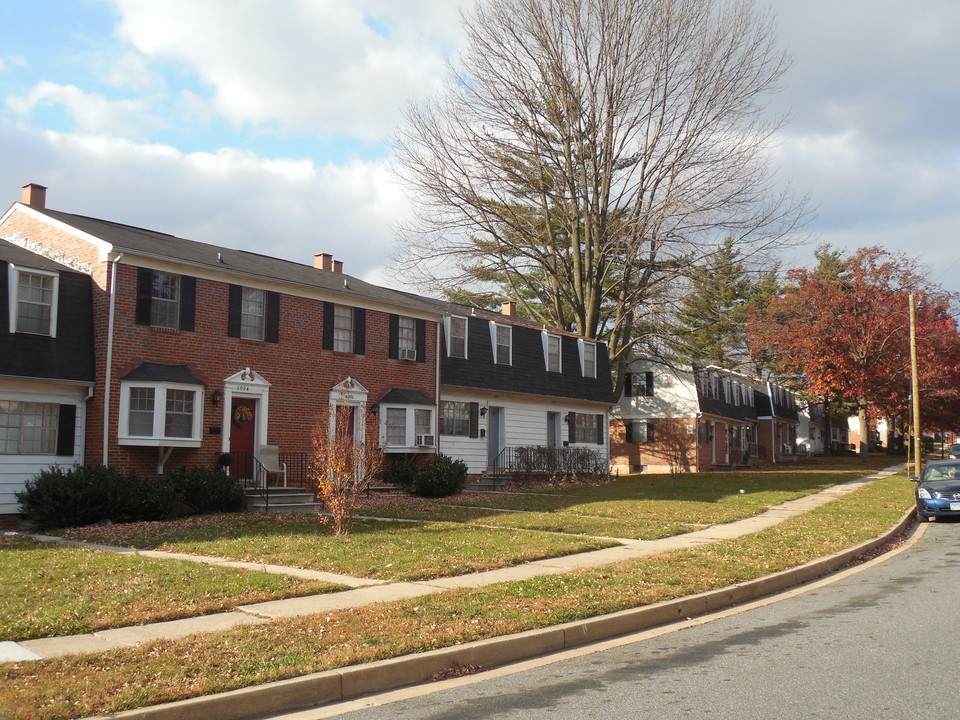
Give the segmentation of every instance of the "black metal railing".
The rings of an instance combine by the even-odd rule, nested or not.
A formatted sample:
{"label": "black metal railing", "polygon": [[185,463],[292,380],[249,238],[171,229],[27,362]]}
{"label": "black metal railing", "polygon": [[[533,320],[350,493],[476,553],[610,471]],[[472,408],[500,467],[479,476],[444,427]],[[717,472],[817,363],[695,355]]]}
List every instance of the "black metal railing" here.
{"label": "black metal railing", "polygon": [[605,456],[589,448],[570,447],[521,446],[519,447],[505,447],[488,467],[487,475],[495,480],[509,474],[528,477],[537,476],[598,476],[610,474]]}

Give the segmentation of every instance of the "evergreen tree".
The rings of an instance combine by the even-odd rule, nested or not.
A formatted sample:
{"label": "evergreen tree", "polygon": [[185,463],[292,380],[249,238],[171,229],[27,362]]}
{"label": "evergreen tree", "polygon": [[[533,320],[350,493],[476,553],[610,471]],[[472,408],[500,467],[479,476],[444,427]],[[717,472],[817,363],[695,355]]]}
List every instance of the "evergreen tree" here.
{"label": "evergreen tree", "polygon": [[669,361],[682,365],[715,365],[735,370],[745,370],[752,364],[747,344],[747,315],[751,305],[762,309],[779,290],[778,274],[780,266],[775,266],[758,275],[749,269],[731,239],[727,238],[717,252],[708,257],[706,264],[692,270],[689,275],[691,290],[681,299],[679,307],[664,335],[664,354]]}

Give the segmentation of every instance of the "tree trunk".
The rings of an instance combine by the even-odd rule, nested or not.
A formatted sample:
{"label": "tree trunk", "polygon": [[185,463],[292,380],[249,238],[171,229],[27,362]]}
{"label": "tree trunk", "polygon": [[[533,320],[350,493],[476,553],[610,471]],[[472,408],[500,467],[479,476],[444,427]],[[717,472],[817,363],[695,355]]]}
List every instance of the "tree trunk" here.
{"label": "tree trunk", "polygon": [[869,430],[867,414],[867,409],[864,404],[860,404],[858,411],[859,431],[860,435],[858,451],[863,462],[869,462]]}

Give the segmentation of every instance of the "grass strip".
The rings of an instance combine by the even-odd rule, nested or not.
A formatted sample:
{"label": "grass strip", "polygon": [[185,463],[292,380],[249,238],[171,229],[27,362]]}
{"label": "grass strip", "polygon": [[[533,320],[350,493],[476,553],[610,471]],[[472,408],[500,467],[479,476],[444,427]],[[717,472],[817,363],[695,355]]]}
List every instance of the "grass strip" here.
{"label": "grass strip", "polygon": [[38,542],[26,537],[0,537],[0,576],[4,579],[0,596],[0,640],[20,640],[87,633],[108,628],[129,626],[196,616],[229,610],[238,605],[342,590],[343,586],[257,572],[217,567],[184,561],[154,559],[99,550]]}
{"label": "grass strip", "polygon": [[95,528],[72,529],[63,533],[67,538],[124,546],[221,557],[235,560],[297,567],[370,578],[403,581],[452,576],[510,566],[530,561],[612,546],[617,543],[595,538],[524,533],[511,529],[495,529],[451,523],[404,523],[356,520],[349,535],[338,537],[312,513],[243,513],[205,516],[176,521],[143,523]]}
{"label": "grass strip", "polygon": [[359,608],[170,641],[150,643],[124,650],[79,657],[11,664],[0,668],[0,705],[11,719],[53,720],[108,713],[254,685],[275,680],[542,627],[667,600],[748,580],[801,564],[879,535],[893,525],[912,502],[912,486],[900,474],[878,481],[804,515],[789,519],[774,528],[733,540],[599,568],[474,589],[464,589],[413,600]]}

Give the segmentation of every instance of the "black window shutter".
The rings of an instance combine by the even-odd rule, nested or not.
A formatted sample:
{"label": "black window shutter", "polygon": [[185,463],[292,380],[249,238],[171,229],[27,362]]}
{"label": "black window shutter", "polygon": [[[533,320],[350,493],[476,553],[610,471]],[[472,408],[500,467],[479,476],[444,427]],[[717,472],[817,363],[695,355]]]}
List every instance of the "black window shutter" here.
{"label": "black window shutter", "polygon": [[324,301],[323,314],[323,349],[332,351],[334,346],[334,303]]}
{"label": "black window shutter", "polygon": [[280,293],[268,291],[266,295],[265,339],[265,341],[278,344],[279,340],[280,310]]}
{"label": "black window shutter", "polygon": [[576,442],[576,413],[572,412],[567,413],[568,437],[568,441],[572,444]]}
{"label": "black window shutter", "polygon": [[604,414],[596,414],[596,428],[597,432],[596,439],[596,443],[599,445],[604,445],[604,437],[605,433],[604,422]]}
{"label": "black window shutter", "polygon": [[359,308],[354,308],[354,354],[361,355],[365,355],[365,309]]}
{"label": "black window shutter", "polygon": [[626,373],[625,376],[624,391],[624,395],[629,397],[633,395],[633,391],[632,382],[633,375],[630,373]]}
{"label": "black window shutter", "polygon": [[180,281],[180,330],[190,332],[194,331],[195,327],[196,295],[196,278],[189,276],[181,276]]}
{"label": "black window shutter", "polygon": [[393,314],[389,314],[388,341],[388,359],[397,359],[399,346],[399,316]]}
{"label": "black window shutter", "polygon": [[143,325],[150,325],[151,319],[152,287],[153,279],[153,270],[141,267],[137,269],[137,299],[135,323]]}
{"label": "black window shutter", "polygon": [[654,442],[655,438],[655,430],[653,422],[647,422],[647,435],[646,442]]}
{"label": "black window shutter", "polygon": [[625,442],[629,444],[634,442],[633,432],[634,426],[632,419],[625,421]]}
{"label": "black window shutter", "polygon": [[58,456],[73,456],[75,453],[76,405],[71,405],[63,404],[59,406],[58,428],[56,454]]}
{"label": "black window shutter", "polygon": [[469,405],[469,437],[474,438],[479,437],[479,403],[475,402],[471,402]]}
{"label": "black window shutter", "polygon": [[418,319],[416,322],[416,339],[417,345],[416,349],[418,362],[426,362],[426,321],[422,319]]}
{"label": "black window shutter", "polygon": [[241,331],[242,286],[231,284],[229,288],[228,317],[228,337],[241,337]]}
{"label": "black window shutter", "polygon": [[647,371],[645,374],[645,396],[654,396],[654,373],[651,371]]}

